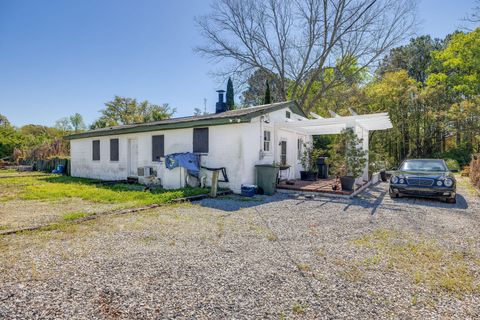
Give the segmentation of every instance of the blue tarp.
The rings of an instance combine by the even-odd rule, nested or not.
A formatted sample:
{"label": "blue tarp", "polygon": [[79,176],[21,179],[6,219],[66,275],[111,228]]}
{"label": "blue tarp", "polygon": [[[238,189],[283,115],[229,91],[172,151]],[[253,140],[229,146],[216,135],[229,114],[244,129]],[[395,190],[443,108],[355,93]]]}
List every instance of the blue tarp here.
{"label": "blue tarp", "polygon": [[199,156],[189,152],[184,153],[178,153],[170,154],[165,156],[165,164],[166,168],[171,169],[178,167],[182,167],[186,169],[189,174],[193,175],[198,177],[200,172],[200,165]]}

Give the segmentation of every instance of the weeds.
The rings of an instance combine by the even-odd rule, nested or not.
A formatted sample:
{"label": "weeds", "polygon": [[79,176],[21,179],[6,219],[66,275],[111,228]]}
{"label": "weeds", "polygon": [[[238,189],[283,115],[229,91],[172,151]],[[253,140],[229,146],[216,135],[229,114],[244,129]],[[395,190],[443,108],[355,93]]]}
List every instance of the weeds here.
{"label": "weeds", "polygon": [[443,249],[434,240],[423,238],[416,239],[410,235],[389,230],[374,230],[374,232],[354,241],[354,245],[373,249],[377,252],[373,257],[365,259],[364,264],[380,264],[383,260],[387,269],[394,269],[403,272],[411,277],[414,282],[418,284],[423,284],[434,290],[439,290],[460,295],[476,291],[474,271],[470,268],[471,262],[475,262],[475,257],[471,254],[464,252],[453,252]]}
{"label": "weeds", "polygon": [[62,218],[65,221],[70,221],[89,216],[94,214],[92,213],[91,213],[80,211],[72,211],[74,212],[69,212],[63,215]]}
{"label": "weeds", "polygon": [[305,312],[305,306],[300,302],[299,301],[295,301],[292,307],[292,311],[296,314],[304,314]]}
{"label": "weeds", "polygon": [[303,264],[299,263],[301,264],[297,264],[297,268],[299,271],[306,272],[311,270],[311,267],[307,264]]}

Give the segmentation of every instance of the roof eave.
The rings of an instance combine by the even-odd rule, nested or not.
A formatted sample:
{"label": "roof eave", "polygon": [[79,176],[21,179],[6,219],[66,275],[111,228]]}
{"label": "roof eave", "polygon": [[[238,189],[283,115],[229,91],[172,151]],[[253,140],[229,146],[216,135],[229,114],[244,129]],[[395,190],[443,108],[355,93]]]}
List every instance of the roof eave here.
{"label": "roof eave", "polygon": [[95,137],[136,133],[154,131],[170,130],[179,129],[200,127],[222,125],[228,124],[243,123],[250,122],[250,119],[246,119],[242,117],[236,117],[234,118],[212,119],[200,120],[185,122],[164,124],[152,125],[148,125],[138,126],[127,128],[121,128],[108,130],[96,131],[92,131],[66,136],[65,139],[71,140]]}

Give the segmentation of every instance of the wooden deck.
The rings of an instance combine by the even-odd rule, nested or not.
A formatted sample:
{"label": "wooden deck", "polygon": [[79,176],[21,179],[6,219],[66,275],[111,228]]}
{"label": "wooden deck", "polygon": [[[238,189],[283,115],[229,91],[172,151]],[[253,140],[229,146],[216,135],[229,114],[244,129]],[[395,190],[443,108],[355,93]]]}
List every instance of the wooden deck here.
{"label": "wooden deck", "polygon": [[287,184],[285,180],[277,184],[277,189],[296,191],[303,192],[313,192],[334,194],[343,195],[349,195],[353,193],[353,191],[345,191],[341,190],[341,186],[339,181],[337,185],[339,189],[333,190],[332,188],[335,183],[336,178],[332,178],[328,179],[323,179],[315,181],[289,180],[291,181],[289,182],[294,184]]}

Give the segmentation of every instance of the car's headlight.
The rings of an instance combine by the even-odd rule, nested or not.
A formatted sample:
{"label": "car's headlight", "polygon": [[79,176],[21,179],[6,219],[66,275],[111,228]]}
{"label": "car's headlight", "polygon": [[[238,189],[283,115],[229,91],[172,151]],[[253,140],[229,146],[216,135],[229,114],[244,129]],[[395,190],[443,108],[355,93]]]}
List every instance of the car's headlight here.
{"label": "car's headlight", "polygon": [[448,179],[444,180],[444,182],[445,186],[450,187],[453,185],[453,180],[451,179]]}
{"label": "car's headlight", "polygon": [[443,185],[443,181],[442,180],[438,180],[436,183],[437,186],[442,186]]}
{"label": "car's headlight", "polygon": [[396,176],[392,176],[391,181],[392,183],[397,184],[399,180],[400,179]]}
{"label": "car's headlight", "polygon": [[402,178],[400,178],[399,181],[400,184],[404,184],[405,180]]}

